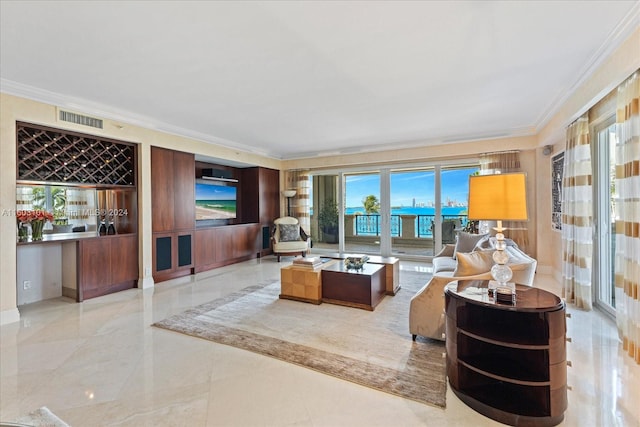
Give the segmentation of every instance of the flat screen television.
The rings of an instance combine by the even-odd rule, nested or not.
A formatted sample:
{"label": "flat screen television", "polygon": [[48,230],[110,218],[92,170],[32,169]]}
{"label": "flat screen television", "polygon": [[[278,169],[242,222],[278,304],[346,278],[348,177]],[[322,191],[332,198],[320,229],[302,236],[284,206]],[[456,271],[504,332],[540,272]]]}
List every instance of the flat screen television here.
{"label": "flat screen television", "polygon": [[237,187],[220,182],[197,179],[195,186],[195,202],[196,220],[227,219],[234,219],[237,215]]}

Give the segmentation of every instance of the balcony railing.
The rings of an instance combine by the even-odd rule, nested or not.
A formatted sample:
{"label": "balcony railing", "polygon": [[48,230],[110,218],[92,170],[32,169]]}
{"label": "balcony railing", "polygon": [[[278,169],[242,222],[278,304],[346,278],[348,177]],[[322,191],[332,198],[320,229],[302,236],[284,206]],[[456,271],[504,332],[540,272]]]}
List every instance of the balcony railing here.
{"label": "balcony railing", "polygon": [[[433,239],[433,227],[435,220],[435,215],[391,215],[391,237],[421,238]],[[346,236],[380,236],[380,215],[362,214],[357,215],[345,215]],[[468,221],[467,215],[442,215],[442,223],[453,222],[455,228],[462,228],[466,226]]]}

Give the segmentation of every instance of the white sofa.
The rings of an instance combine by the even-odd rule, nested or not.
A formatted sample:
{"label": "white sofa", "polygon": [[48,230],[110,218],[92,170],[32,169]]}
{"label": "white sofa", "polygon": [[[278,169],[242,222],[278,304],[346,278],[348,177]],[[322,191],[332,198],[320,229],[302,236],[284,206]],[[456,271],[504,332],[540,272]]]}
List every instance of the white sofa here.
{"label": "white sofa", "polygon": [[[410,332],[415,340],[417,335],[444,341],[445,322],[444,305],[444,287],[453,280],[491,280],[490,263],[485,264],[476,274],[453,275],[458,267],[458,257],[454,258],[455,250],[455,245],[451,244],[445,246],[441,252],[433,258],[434,274],[430,281],[413,296],[410,304],[409,323]],[[532,286],[537,265],[537,261],[520,250],[513,242],[509,241],[506,251],[510,258],[508,264],[514,273],[511,281],[519,284]],[[461,261],[477,255],[488,259],[493,251],[491,240],[487,237],[486,241],[481,242],[472,252],[487,251],[483,253],[468,254],[464,253],[459,257]],[[467,267],[466,272],[471,271]]]}

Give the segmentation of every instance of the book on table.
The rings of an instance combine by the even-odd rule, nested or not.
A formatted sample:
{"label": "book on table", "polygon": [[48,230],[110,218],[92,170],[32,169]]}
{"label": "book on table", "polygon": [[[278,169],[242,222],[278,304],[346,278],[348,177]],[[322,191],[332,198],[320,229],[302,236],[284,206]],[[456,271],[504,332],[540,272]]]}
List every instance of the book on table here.
{"label": "book on table", "polygon": [[323,264],[323,260],[319,257],[304,257],[300,258],[295,258],[293,261],[293,265],[300,267],[315,268],[322,265]]}

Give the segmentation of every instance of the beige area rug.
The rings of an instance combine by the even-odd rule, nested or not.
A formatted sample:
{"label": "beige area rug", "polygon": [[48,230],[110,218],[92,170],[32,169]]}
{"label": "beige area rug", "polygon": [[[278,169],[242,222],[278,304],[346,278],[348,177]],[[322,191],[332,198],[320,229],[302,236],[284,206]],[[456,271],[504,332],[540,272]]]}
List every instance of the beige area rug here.
{"label": "beige area rug", "polygon": [[33,427],[70,427],[46,407],[42,407],[26,415],[22,416],[17,419],[7,423],[0,422],[0,427],[24,427],[28,426]]}
{"label": "beige area rug", "polygon": [[379,390],[423,403],[445,408],[446,380],[445,373],[444,344],[438,341],[419,338],[414,343],[408,330],[409,304],[411,297],[431,277],[426,274],[402,272],[400,281],[402,288],[396,296],[386,296],[373,312],[324,303],[317,305],[283,299],[279,299],[280,283],[252,286],[223,298],[199,306],[154,324],[159,327],[266,355]]}

